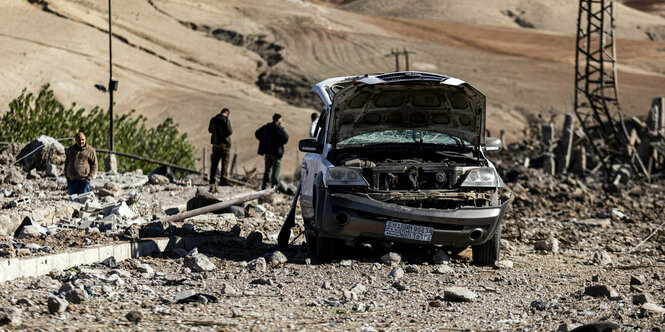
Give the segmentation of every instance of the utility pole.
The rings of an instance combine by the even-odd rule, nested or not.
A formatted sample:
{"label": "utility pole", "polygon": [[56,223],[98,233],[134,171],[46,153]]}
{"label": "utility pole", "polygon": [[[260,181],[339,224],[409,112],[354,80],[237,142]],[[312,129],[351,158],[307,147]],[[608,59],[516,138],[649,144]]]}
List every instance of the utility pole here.
{"label": "utility pole", "polygon": [[393,56],[395,57],[395,71],[399,71],[399,57],[400,53],[398,49],[391,49],[391,53],[384,56],[388,57]]}
{"label": "utility pole", "polygon": [[109,81],[108,85],[109,97],[109,107],[110,127],[109,150],[111,151],[105,160],[105,167],[107,171],[117,172],[117,162],[115,154],[114,136],[113,99],[113,92],[117,89],[118,81],[113,79],[112,70],[112,4],[112,0],[108,0],[108,13],[109,35]]}
{"label": "utility pole", "polygon": [[405,57],[405,63],[406,69],[408,72],[409,68],[409,54],[416,54],[415,52],[411,52],[407,51],[405,47],[403,49],[403,53],[402,53]]}

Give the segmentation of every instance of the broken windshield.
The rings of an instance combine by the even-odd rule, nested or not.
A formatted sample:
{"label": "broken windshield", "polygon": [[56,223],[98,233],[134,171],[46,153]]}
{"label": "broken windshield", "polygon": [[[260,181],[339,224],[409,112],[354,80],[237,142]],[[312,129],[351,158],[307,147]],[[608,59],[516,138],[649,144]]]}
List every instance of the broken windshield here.
{"label": "broken windshield", "polygon": [[443,145],[451,147],[466,148],[472,147],[472,144],[457,137],[438,132],[419,130],[398,129],[400,130],[387,130],[360,134],[343,140],[337,143],[337,147],[348,147],[369,145],[376,144],[408,144],[417,143]]}

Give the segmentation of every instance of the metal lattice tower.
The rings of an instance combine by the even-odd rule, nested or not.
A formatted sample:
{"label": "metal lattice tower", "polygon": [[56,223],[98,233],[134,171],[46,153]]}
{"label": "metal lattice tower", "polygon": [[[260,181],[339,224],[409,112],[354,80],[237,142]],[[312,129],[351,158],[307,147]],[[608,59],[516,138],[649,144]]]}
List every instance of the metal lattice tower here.
{"label": "metal lattice tower", "polygon": [[636,172],[641,172],[645,169],[641,161],[629,144],[629,136],[625,127],[623,116],[619,102],[616,69],[615,19],[614,0],[580,0],[577,30],[576,52],[575,97],[575,112],[585,133],[594,156],[598,162],[607,167],[612,163],[622,160],[630,160]]}

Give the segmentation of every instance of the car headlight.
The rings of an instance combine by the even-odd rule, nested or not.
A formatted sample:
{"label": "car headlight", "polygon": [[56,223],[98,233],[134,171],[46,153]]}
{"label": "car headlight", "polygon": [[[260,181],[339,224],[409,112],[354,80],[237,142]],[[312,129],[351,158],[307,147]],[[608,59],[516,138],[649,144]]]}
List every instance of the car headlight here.
{"label": "car headlight", "polygon": [[369,186],[368,182],[364,179],[362,175],[358,170],[350,168],[344,167],[332,167],[328,169],[326,174],[325,181],[326,185],[331,186]]}
{"label": "car headlight", "polygon": [[487,167],[482,168],[477,168],[473,169],[468,172],[464,181],[462,182],[461,187],[499,187],[499,181],[495,169]]}

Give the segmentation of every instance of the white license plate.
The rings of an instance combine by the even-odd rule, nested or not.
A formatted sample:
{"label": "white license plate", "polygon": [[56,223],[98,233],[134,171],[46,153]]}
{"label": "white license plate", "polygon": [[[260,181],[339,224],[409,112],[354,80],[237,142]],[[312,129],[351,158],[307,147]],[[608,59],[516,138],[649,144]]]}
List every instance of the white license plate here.
{"label": "white license plate", "polygon": [[432,242],[433,227],[427,227],[407,224],[391,221],[387,221],[385,226],[384,235],[386,236],[404,239],[414,240],[426,242]]}

